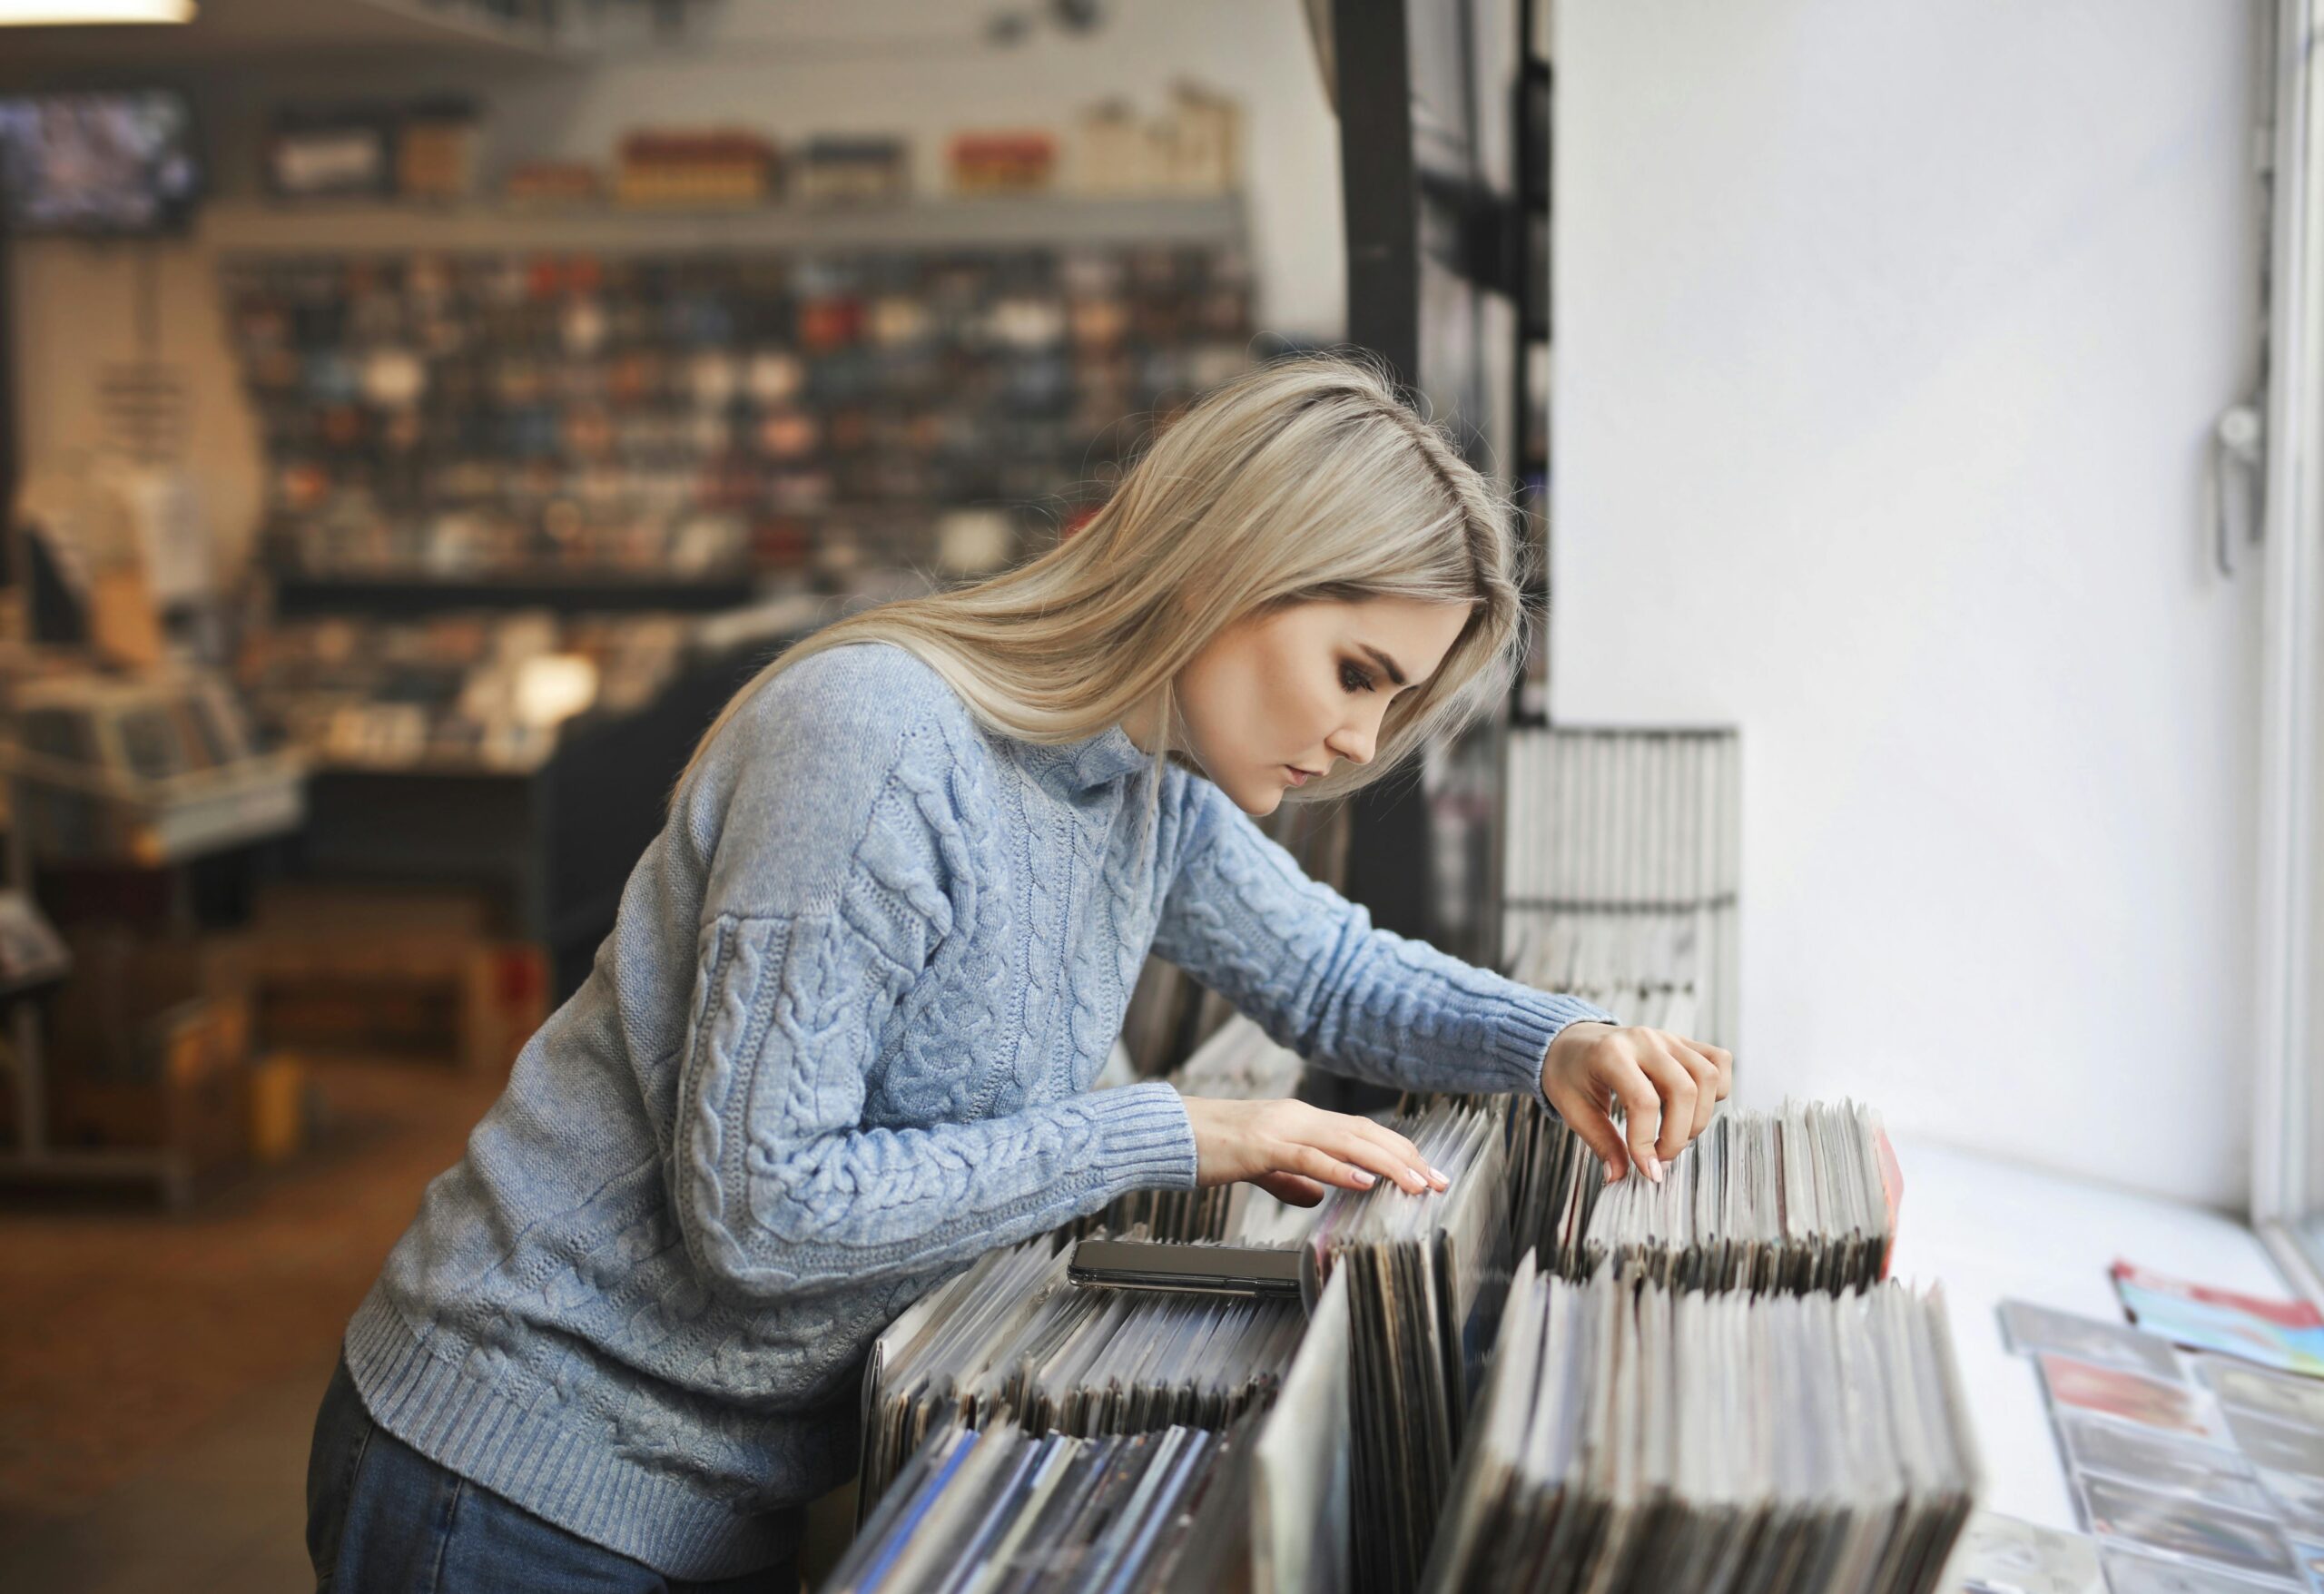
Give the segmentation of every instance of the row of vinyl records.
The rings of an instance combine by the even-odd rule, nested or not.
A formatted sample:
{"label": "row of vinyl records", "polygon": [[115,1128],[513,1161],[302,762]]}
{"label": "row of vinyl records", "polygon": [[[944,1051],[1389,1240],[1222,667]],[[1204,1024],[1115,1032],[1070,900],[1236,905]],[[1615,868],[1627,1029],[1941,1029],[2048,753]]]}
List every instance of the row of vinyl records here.
{"label": "row of vinyl records", "polygon": [[1734,1045],[1738,950],[1740,744],[1735,730],[1561,726],[1511,728],[1505,749],[1502,949],[1508,972],[1523,983],[1579,997],[1635,1022],[1729,1047]]}
{"label": "row of vinyl records", "polygon": [[1220,1589],[1284,1591],[1503,1589],[1919,1594],[1933,1589],[1974,1501],[1978,1468],[1937,1295],[1883,1281],[1894,1215],[1894,1170],[1873,1116],[1846,1103],[1724,1117],[1673,1163],[1664,1183],[1608,1186],[1570,1132],[1536,1105],[1433,1097],[1409,1103],[1396,1124],[1452,1182],[1443,1196],[1334,1192],[1315,1209],[1243,1210],[1234,1233],[1197,1242],[1039,1241],[989,1256],[913,1306],[879,1339],[866,1373],[860,1534],[828,1588],[842,1591]]}
{"label": "row of vinyl records", "polygon": [[[1633,1178],[1608,1188],[1598,1178],[1600,1166],[1579,1139],[1537,1106],[1506,1107],[1511,1255],[1536,1249],[1569,1276],[1587,1277],[1618,1247],[1634,1255],[1639,1265],[1675,1267],[1673,1283],[1764,1288],[1794,1270],[1838,1267],[1852,1278],[1876,1276],[1892,1235],[1894,1197],[1901,1181],[1884,1136],[1863,1107],[1807,1104],[1777,1115],[1722,1114],[1697,1144],[1670,1163],[1663,1183]],[[1141,1230],[1150,1240],[1282,1245],[1301,1242],[1354,1202],[1384,1202],[1383,1193],[1359,1198],[1341,1193],[1319,1211],[1288,1207],[1246,1184],[1203,1190],[1138,1192],[1115,1202],[1096,1226],[1118,1235]],[[1245,1017],[1225,1024],[1169,1077],[1188,1097],[1269,1099],[1296,1096],[1305,1064]],[[1880,1255],[1839,1258],[1826,1235],[1854,1232]]]}

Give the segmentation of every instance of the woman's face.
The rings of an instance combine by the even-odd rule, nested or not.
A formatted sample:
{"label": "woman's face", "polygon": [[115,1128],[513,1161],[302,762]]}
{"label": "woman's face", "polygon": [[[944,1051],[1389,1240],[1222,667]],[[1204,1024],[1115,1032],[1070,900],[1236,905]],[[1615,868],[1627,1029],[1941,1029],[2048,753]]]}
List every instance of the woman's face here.
{"label": "woman's face", "polygon": [[1183,734],[1195,759],[1233,802],[1254,817],[1273,812],[1286,791],[1328,773],[1340,758],[1363,765],[1374,757],[1385,710],[1398,694],[1419,688],[1437,670],[1465,625],[1471,610],[1460,604],[1384,598],[1352,603],[1318,601],[1295,605],[1238,622],[1216,636],[1180,672],[1176,684]]}

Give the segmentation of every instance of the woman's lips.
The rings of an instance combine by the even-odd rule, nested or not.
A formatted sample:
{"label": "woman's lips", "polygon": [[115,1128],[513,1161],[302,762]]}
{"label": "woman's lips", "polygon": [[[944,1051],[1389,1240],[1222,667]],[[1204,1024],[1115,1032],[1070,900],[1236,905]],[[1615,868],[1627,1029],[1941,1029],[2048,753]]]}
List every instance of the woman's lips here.
{"label": "woman's lips", "polygon": [[1315,777],[1315,773],[1296,766],[1287,764],[1284,766],[1289,776],[1291,784],[1296,786],[1305,784]]}

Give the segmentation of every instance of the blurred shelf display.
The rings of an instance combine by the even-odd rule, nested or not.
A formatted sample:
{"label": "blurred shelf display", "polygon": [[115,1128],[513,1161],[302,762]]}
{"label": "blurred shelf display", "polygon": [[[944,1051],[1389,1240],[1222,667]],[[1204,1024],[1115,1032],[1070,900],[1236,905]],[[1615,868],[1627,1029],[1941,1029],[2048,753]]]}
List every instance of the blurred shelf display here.
{"label": "blurred shelf display", "polygon": [[473,577],[292,576],[278,578],[274,587],[275,614],[287,619],[340,613],[416,618],[451,610],[497,608],[548,608],[558,612],[639,610],[717,612],[749,603],[755,590],[748,578],[695,579],[622,573],[551,570]]}
{"label": "blurred shelf display", "polygon": [[1007,564],[1109,491],[1142,427],[1249,362],[1250,273],[1239,245],[1144,245],[636,256],[410,252],[401,256],[229,254],[221,265],[232,340],[261,429],[271,483],[261,555],[298,610],[370,584],[402,611],[481,587],[572,588],[576,608],[590,588],[636,590],[601,607],[635,607],[649,595],[706,596],[766,581],[849,590],[868,572],[918,568],[968,578]]}
{"label": "blurred shelf display", "polygon": [[474,101],[450,96],[395,104],[362,103],[319,107],[288,105],[276,108],[266,139],[262,166],[267,191],[285,202],[310,202],[328,199],[401,197],[407,201],[445,203],[465,200],[474,192],[477,153],[481,136],[480,113]]}
{"label": "blurred shelf display", "polygon": [[73,674],[19,683],[12,694],[13,740],[0,745],[0,768],[15,779],[15,812],[34,852],[44,859],[159,867],[294,830],[303,816],[304,763],[296,753],[265,751],[232,694],[222,682],[200,671],[174,670],[130,676]]}
{"label": "blurred shelf display", "polygon": [[285,499],[300,506],[330,491],[319,512],[277,523],[273,566],[280,575],[316,580],[458,584],[570,582],[612,587],[627,580],[648,589],[733,585],[749,581],[750,526],[733,512],[675,513],[649,500],[647,494],[668,490],[657,483],[631,495],[607,483],[595,518],[573,497],[541,498],[521,471],[490,471],[478,482],[459,479],[476,473],[454,467],[434,472],[431,502],[446,506],[444,512],[418,517],[387,517],[369,495],[340,491],[317,467],[302,464],[286,472],[280,482]]}
{"label": "blurred shelf display", "polygon": [[[1238,194],[1139,193],[1000,195],[838,205],[771,205],[749,209],[624,209],[602,203],[552,209],[535,203],[430,204],[419,202],[219,201],[204,209],[198,224],[202,241],[218,252],[313,255],[493,251],[671,253],[725,250],[1024,247],[1122,244],[1239,244],[1245,236],[1244,208]],[[585,168],[560,162],[559,181],[578,195]],[[547,183],[549,167],[518,168]]]}
{"label": "blurred shelf display", "polygon": [[727,700],[785,642],[812,626],[812,611],[794,608],[787,617],[797,625],[771,634],[763,625],[725,639],[736,646],[687,649],[648,704],[635,713],[579,713],[561,722],[543,757],[527,766],[492,767],[480,761],[320,763],[309,783],[309,822],[295,842],[297,867],[309,880],[466,885],[486,891],[510,939],[543,948],[549,963],[551,1009],[572,994],[588,976],[597,949],[613,928],[628,873],[665,822],[673,786],[698,739]]}
{"label": "blurred shelf display", "polygon": [[671,615],[559,617],[537,612],[447,614],[419,622],[340,618],[287,621],[249,638],[236,674],[262,724],[325,769],[533,772],[549,761],[566,722],[589,714],[623,715],[645,708],[675,678],[695,641],[685,619]]}

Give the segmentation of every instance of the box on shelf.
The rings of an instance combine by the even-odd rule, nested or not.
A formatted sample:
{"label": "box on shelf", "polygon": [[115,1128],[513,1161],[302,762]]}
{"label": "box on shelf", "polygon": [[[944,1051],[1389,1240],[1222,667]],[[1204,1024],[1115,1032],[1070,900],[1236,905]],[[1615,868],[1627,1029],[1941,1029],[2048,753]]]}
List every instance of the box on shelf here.
{"label": "box on shelf", "polygon": [[622,142],[618,156],[615,194],[622,204],[635,206],[702,206],[763,204],[775,199],[780,169],[776,150],[765,140],[743,131],[648,130],[633,133]]}
{"label": "box on shelf", "polygon": [[481,128],[476,103],[461,97],[417,102],[408,108],[398,129],[396,157],[398,191],[402,198],[442,202],[464,200],[473,194]]}
{"label": "box on shelf", "polygon": [[1236,100],[1183,83],[1175,86],[1167,110],[1157,117],[1142,116],[1127,102],[1113,99],[1096,105],[1082,117],[1077,138],[1077,184],[1083,192],[1103,194],[1213,194],[1232,192],[1240,185],[1241,107]]}
{"label": "box on shelf", "polygon": [[1177,192],[1234,192],[1240,183],[1241,109],[1238,101],[1183,83],[1174,89],[1172,107],[1164,121],[1169,152],[1167,186]]}
{"label": "box on shelf", "polygon": [[795,198],[808,203],[892,202],[907,198],[910,185],[908,149],[901,139],[872,137],[821,137],[811,140],[800,154],[793,188]]}
{"label": "box on shelf", "polygon": [[45,1048],[51,1143],[63,1147],[158,1148],[178,1155],[189,1173],[198,1174],[241,1159],[247,1145],[250,1009],[245,969],[233,937],[148,936],[118,924],[77,925],[66,932],[74,969],[47,1009]]}
{"label": "box on shelf", "polygon": [[1035,130],[964,132],[950,141],[949,161],[953,188],[963,194],[1019,193],[1047,191],[1050,184],[1057,159],[1057,141],[1049,133]]}
{"label": "box on shelf", "polygon": [[198,1175],[242,1160],[248,1149],[247,1006],[239,1000],[196,997],[150,1018],[138,1026],[138,1051],[149,1059],[150,1078],[89,1077],[74,1070],[52,1068],[49,1139],[57,1147],[157,1148],[176,1154],[188,1174]]}
{"label": "box on shelf", "polygon": [[392,192],[394,178],[393,151],[396,119],[392,110],[381,105],[349,105],[328,108],[285,106],[276,110],[266,139],[263,163],[268,187],[276,197],[290,200],[385,196]]}
{"label": "box on shelf", "polygon": [[326,107],[282,106],[275,111],[266,138],[263,162],[268,188],[277,198],[290,200],[394,198],[441,202],[463,200],[473,194],[480,135],[480,115],[475,102],[459,96],[442,96],[398,104],[348,104]]}

